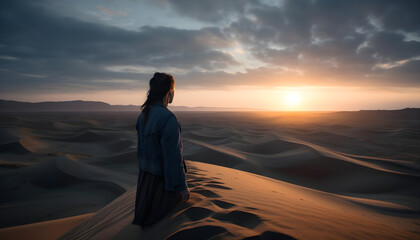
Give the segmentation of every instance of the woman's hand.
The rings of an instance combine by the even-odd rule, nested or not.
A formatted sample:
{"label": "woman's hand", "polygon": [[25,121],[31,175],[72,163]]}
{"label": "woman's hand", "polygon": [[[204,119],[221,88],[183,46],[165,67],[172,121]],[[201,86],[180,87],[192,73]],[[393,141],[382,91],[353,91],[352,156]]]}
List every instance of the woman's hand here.
{"label": "woman's hand", "polygon": [[185,202],[186,201],[189,199],[190,196],[190,192],[187,186],[187,189],[183,191],[179,192],[181,196],[181,200]]}

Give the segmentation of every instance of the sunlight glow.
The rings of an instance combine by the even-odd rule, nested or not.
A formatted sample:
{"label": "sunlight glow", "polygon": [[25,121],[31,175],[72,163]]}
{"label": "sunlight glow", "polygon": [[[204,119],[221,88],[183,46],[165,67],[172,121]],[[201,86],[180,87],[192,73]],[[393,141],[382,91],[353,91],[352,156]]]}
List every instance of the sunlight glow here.
{"label": "sunlight glow", "polygon": [[302,98],[300,93],[292,91],[293,92],[286,92],[284,96],[284,102],[287,107],[295,107],[301,102],[301,98]]}
{"label": "sunlight glow", "polygon": [[[243,86],[221,90],[209,89],[187,89],[177,85],[174,100],[171,106],[181,106],[196,107],[200,106],[207,107],[249,109],[265,109],[271,111],[353,111],[373,109],[399,109],[407,107],[416,107],[420,106],[419,92],[420,88],[409,87],[405,88],[379,89],[374,88],[350,87],[323,87],[315,86],[297,87],[257,88],[254,86]],[[1,94],[3,99],[34,102],[51,101],[70,101],[74,100],[97,101],[102,101],[110,104],[127,105],[132,104],[140,106],[146,100],[147,88],[132,89],[122,90],[62,92],[55,93],[43,92],[28,94],[17,94],[13,92]]]}

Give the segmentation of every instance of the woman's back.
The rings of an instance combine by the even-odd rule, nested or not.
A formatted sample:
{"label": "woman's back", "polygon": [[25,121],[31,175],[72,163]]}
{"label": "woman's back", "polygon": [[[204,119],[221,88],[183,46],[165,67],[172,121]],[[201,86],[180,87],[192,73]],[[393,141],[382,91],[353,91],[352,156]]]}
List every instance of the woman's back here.
{"label": "woman's back", "polygon": [[156,72],[149,83],[150,88],[147,95],[147,99],[142,106],[142,111],[137,120],[136,127],[138,135],[138,150],[137,152],[139,171],[133,223],[144,227],[152,225],[166,215],[179,201],[188,201],[190,193],[186,181],[185,174],[187,170],[182,154],[182,143],[180,133],[180,127],[175,115],[166,107],[173,100],[175,84],[172,75]]}
{"label": "woman's back", "polygon": [[158,175],[164,176],[166,180],[166,190],[177,191],[186,190],[184,171],[185,167],[182,154],[182,141],[180,135],[180,128],[176,116],[161,103],[156,103],[150,106],[150,111],[148,114],[146,122],[143,125],[143,113],[141,113],[137,120],[136,128],[138,132],[138,163],[139,169]]}

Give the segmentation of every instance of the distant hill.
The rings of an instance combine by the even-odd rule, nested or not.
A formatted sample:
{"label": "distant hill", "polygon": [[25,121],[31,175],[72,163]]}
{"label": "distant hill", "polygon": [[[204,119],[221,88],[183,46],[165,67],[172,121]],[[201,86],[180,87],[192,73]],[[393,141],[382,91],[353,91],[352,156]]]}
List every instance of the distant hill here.
{"label": "distant hill", "polygon": [[[39,102],[34,103],[9,100],[0,100],[0,112],[29,112],[52,111],[140,111],[141,107],[140,105],[111,105],[107,103],[98,101],[84,101],[80,100],[70,101],[61,101]],[[336,114],[343,117],[381,118],[392,119],[405,119],[409,120],[411,119],[420,120],[420,108],[403,108],[405,109],[391,110],[371,110],[349,111],[345,111],[331,112],[331,114]],[[209,107],[197,107],[175,106],[169,105],[169,109],[173,111],[260,111],[265,109],[249,108],[231,108]]]}
{"label": "distant hill", "polygon": [[332,113],[338,115],[352,117],[369,118],[394,119],[415,120],[420,120],[420,108],[403,108],[405,109],[389,110],[370,110],[348,111],[343,111]]}
{"label": "distant hill", "polygon": [[[23,112],[52,111],[140,111],[141,107],[140,105],[111,105],[107,103],[98,101],[84,101],[80,100],[70,101],[61,101],[39,102],[34,103],[28,102],[24,102],[9,100],[0,100],[0,112]],[[173,111],[241,111],[257,111],[262,109],[250,108],[228,108],[206,107],[197,107],[175,106],[169,105],[169,109]]]}
{"label": "distant hill", "polygon": [[140,107],[132,105],[124,106],[114,106],[107,103],[96,101],[84,101],[80,100],[70,101],[46,102],[39,102],[35,103],[14,101],[6,100],[0,100],[0,111],[119,111],[131,111],[138,110]]}

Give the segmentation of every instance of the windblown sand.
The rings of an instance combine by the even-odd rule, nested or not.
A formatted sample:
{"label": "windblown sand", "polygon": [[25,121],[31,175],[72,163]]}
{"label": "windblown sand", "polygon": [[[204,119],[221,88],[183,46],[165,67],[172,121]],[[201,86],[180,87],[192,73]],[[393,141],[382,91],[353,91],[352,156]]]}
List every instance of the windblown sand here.
{"label": "windblown sand", "polygon": [[182,126],[184,154],[188,167],[187,179],[191,194],[189,201],[180,203],[163,219],[152,227],[143,229],[132,224],[137,177],[136,140],[135,124],[138,112],[57,113],[41,113],[1,113],[0,144],[0,239],[62,239],[420,239],[420,120],[396,118],[378,119],[361,114],[277,112],[175,112]]}

